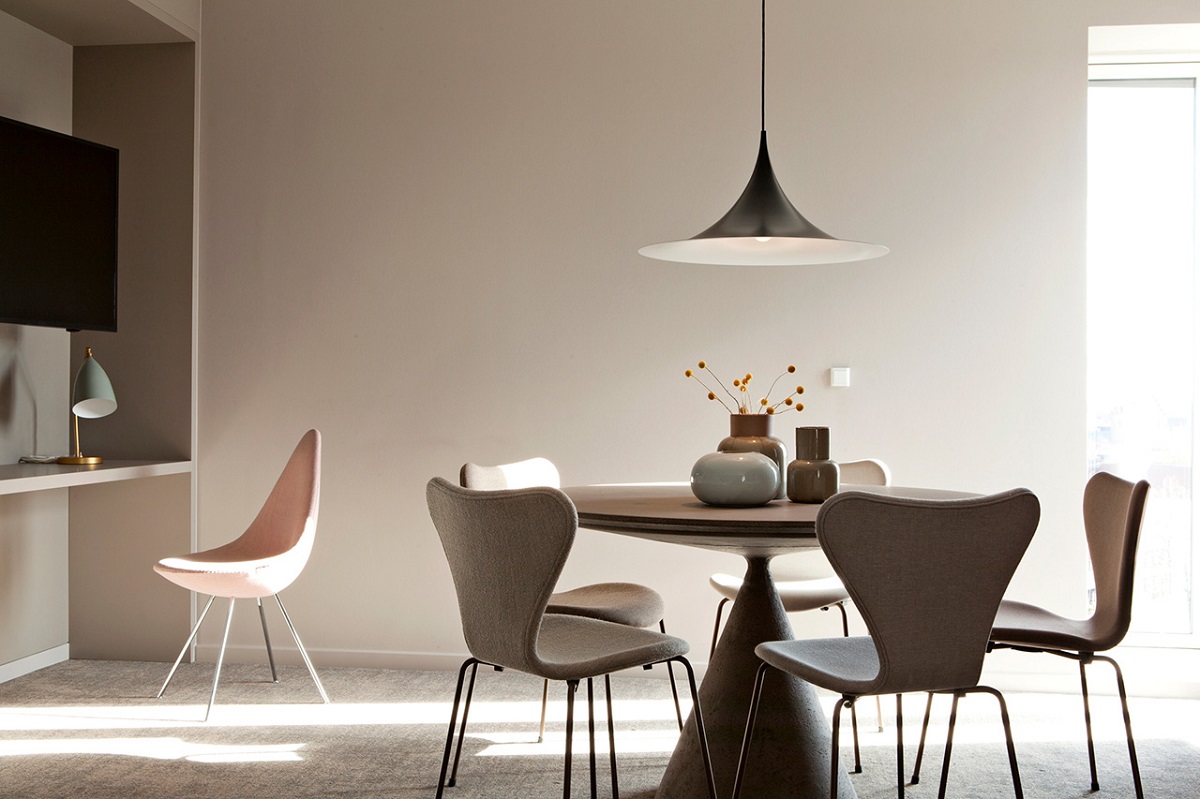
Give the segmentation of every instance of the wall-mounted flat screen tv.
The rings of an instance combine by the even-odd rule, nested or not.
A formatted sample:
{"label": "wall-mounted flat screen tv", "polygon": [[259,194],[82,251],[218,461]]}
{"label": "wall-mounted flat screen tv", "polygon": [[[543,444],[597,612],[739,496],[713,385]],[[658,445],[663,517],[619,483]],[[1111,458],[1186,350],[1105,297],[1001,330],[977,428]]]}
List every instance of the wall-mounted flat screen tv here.
{"label": "wall-mounted flat screen tv", "polygon": [[0,116],[0,322],[84,330],[117,330],[118,150]]}

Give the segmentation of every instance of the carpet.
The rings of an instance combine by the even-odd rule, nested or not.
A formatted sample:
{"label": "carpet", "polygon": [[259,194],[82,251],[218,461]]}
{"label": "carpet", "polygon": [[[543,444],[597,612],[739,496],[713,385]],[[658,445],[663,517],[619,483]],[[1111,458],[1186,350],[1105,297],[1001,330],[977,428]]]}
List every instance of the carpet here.
{"label": "carpet", "polygon": [[[165,698],[153,699],[168,667],[162,663],[67,661],[0,685],[0,796],[12,799],[152,797],[159,799],[358,797],[381,799],[434,796],[455,678],[454,673],[333,668],[319,670],[333,703],[324,706],[303,667],[280,667],[281,684],[271,684],[266,666],[226,664],[211,721],[201,722],[211,683],[211,664],[183,664]],[[524,675],[481,670],[457,787],[447,788],[447,799],[560,797],[565,701],[562,685],[552,685],[546,741],[535,742],[542,682]],[[1133,788],[1116,699],[1102,696],[1093,699],[1102,790],[1090,792],[1079,696],[1021,694],[1008,696],[1026,797],[1034,798],[1133,797]],[[678,733],[668,687],[664,680],[631,673],[613,677],[621,796],[631,799],[651,799]],[[1155,799],[1194,799],[1200,795],[1200,746],[1195,701],[1134,699],[1133,720],[1146,795]],[[947,796],[986,799],[1013,795],[995,700],[973,695],[961,701]],[[860,716],[864,772],[851,778],[860,798],[895,797],[894,699],[884,698],[885,730],[876,731],[874,702],[863,703]],[[936,796],[949,699],[939,698],[920,784],[909,788],[910,797]],[[582,689],[577,700],[573,796],[588,796],[586,708]],[[911,770],[925,697],[905,699],[906,763]],[[610,796],[601,684],[597,685],[599,796]]]}

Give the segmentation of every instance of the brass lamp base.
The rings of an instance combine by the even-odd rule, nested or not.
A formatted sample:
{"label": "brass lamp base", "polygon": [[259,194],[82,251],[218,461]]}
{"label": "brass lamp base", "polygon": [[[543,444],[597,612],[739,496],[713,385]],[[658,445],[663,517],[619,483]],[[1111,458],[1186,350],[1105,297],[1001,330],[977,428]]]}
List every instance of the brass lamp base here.
{"label": "brass lamp base", "polygon": [[103,463],[103,457],[99,456],[64,456],[57,459],[57,464],[70,465],[95,465]]}

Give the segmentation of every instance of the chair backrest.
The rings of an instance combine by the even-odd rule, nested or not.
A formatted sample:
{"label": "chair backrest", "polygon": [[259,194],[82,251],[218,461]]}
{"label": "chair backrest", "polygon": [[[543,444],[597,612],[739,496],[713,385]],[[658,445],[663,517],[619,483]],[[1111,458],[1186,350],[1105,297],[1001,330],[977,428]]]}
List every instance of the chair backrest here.
{"label": "chair backrest", "polygon": [[281,590],[301,573],[309,557],[314,542],[318,518],[320,490],[321,436],[317,429],[310,429],[301,437],[269,495],[255,518],[239,538],[219,549],[224,556],[246,561],[274,558],[287,561],[272,564],[274,572],[272,576],[273,592]]}
{"label": "chair backrest", "polygon": [[1149,485],[1145,480],[1132,483],[1105,472],[1098,472],[1089,479],[1084,491],[1083,508],[1084,524],[1096,588],[1096,606],[1092,621],[1094,651],[1107,650],[1119,644],[1129,629],[1131,619],[1135,558]]}
{"label": "chair backrest", "polygon": [[855,491],[840,493],[825,502],[817,515],[817,538],[866,623],[879,656],[880,672],[869,693],[891,693],[972,687],[978,682],[991,630],[1001,598],[1036,529],[1041,512],[1037,498],[1026,489],[1015,489],[998,494],[963,499],[937,500],[886,497]]}
{"label": "chair backrest", "polygon": [[546,606],[572,546],[577,525],[576,509],[567,496],[552,486],[509,490],[476,490],[459,487],[439,477],[428,482],[426,494],[430,514],[443,546],[456,589],[464,638],[471,655],[486,662],[525,671],[537,671],[537,637]]}
{"label": "chair backrest", "polygon": [[560,475],[554,464],[546,458],[538,457],[511,463],[489,466],[467,463],[460,468],[460,486],[480,490],[516,489],[539,486],[560,487]]}
{"label": "chair backrest", "polygon": [[839,462],[839,478],[841,483],[859,485],[886,486],[891,485],[891,473],[889,468],[883,461],[876,459],[862,459],[851,461]]}
{"label": "chair backrest", "polygon": [[[802,580],[819,579],[833,575],[833,570],[819,549],[814,549],[785,555],[774,558],[771,563],[771,571],[775,582]],[[859,460],[839,462],[839,479],[841,483],[857,485],[886,486],[891,485],[891,473],[889,467],[883,461],[876,459],[862,459]]]}

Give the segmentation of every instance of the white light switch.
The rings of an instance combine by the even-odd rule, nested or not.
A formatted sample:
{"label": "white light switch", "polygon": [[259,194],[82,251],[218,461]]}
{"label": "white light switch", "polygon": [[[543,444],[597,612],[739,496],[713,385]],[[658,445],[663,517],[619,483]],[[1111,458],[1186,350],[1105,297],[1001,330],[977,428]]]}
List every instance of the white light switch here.
{"label": "white light switch", "polygon": [[850,367],[832,367],[830,370],[830,385],[833,387],[847,387],[851,386]]}

